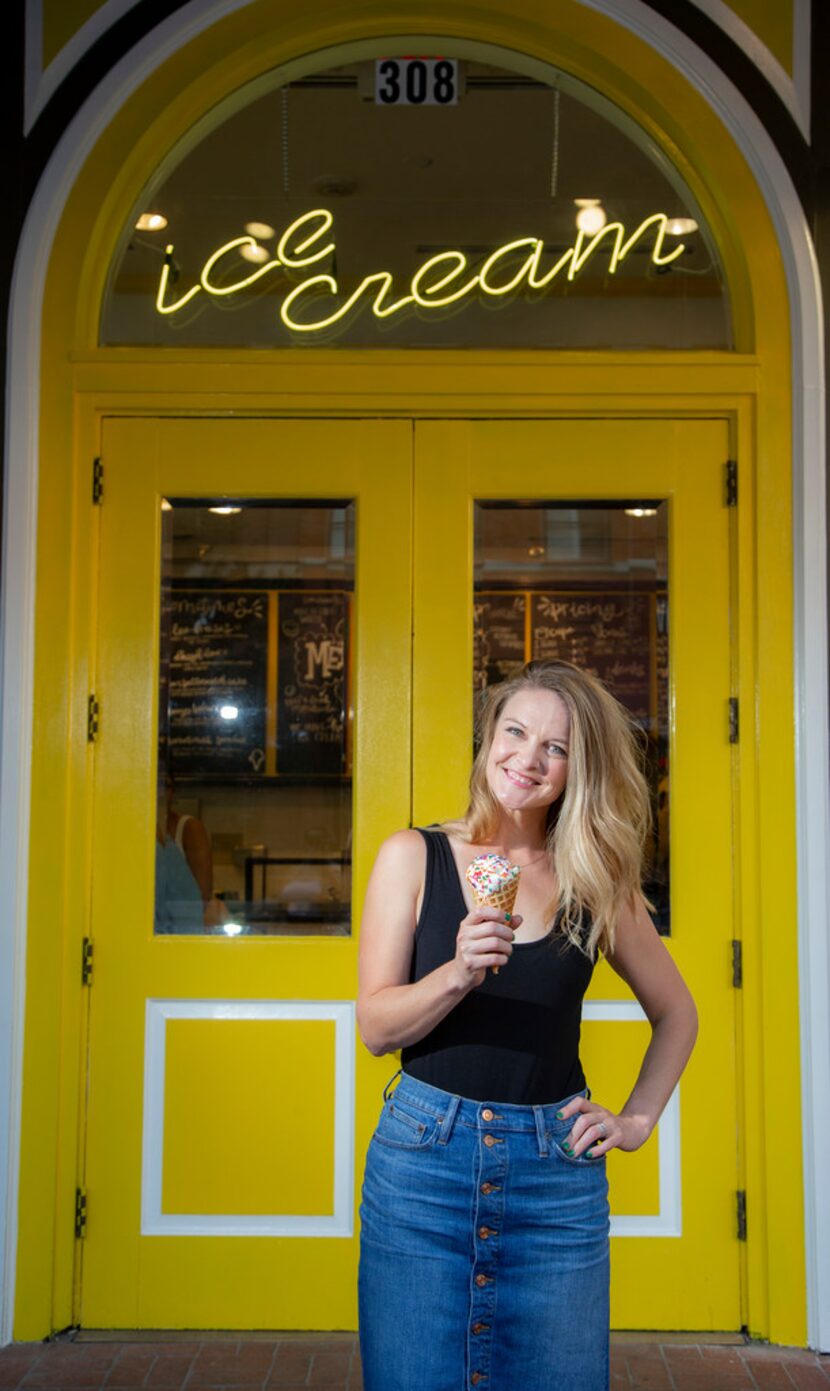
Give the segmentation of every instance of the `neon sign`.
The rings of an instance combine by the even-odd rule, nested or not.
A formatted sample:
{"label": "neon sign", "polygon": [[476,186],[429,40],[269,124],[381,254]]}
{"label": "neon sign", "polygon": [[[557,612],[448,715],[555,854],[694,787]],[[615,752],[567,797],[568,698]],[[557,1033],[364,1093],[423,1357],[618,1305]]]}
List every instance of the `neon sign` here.
{"label": "neon sign", "polygon": [[[335,240],[324,241],[333,227],[333,215],[328,209],[314,209],[295,219],[281,235],[274,256],[238,279],[224,280],[221,269],[243,248],[259,245],[254,237],[246,234],[226,242],[208,255],[197,282],[175,300],[168,300],[174,245],[168,245],[154,304],[159,315],[175,315],[201,294],[223,300],[246,290],[266,277],[284,270],[294,282],[299,271],[304,277],[286,292],[278,314],[284,325],[294,333],[312,334],[333,327],[362,301],[371,303],[371,312],[377,319],[388,319],[415,304],[421,311],[434,311],[460,302],[477,293],[497,300],[520,288],[541,293],[560,276],[572,282],[600,249],[610,250],[608,273],[614,275],[636,245],[652,234],[654,238],[650,259],[655,266],[668,266],[685,252],[685,243],[678,243],[669,252],[662,251],[670,217],[660,212],[647,216],[629,236],[621,222],[610,222],[593,235],[578,231],[573,242],[548,269],[541,268],[545,249],[542,238],[523,236],[497,247],[472,272],[466,254],[458,249],[448,249],[426,259],[410,278],[408,292],[394,299],[392,273],[382,270],[367,273],[351,293],[339,300],[340,288],[336,274],[304,272],[335,253]],[[314,309],[323,310],[322,316],[313,317]]]}

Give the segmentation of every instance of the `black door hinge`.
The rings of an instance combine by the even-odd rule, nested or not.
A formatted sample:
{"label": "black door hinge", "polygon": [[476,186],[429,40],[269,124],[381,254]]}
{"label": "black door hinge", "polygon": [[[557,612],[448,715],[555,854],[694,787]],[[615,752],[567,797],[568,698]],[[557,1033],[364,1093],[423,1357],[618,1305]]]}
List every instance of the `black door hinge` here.
{"label": "black door hinge", "polygon": [[732,943],[732,981],[733,987],[742,987],[743,983],[742,960],[742,941],[733,938]]}
{"label": "black door hinge", "polygon": [[76,1239],[83,1239],[86,1235],[87,1207],[87,1197],[86,1190],[79,1187],[76,1189],[75,1206],[75,1235]]}
{"label": "black door hinge", "polygon": [[737,1230],[738,1240],[747,1241],[746,1190],[739,1190],[736,1195],[737,1199]]}
{"label": "black door hinge", "polygon": [[730,697],[728,703],[729,733],[729,740],[730,744],[737,744],[739,741],[739,703],[737,697]]}
{"label": "black door hinge", "polygon": [[82,984],[86,986],[91,985],[93,974],[93,964],[94,948],[92,939],[88,937],[84,937],[82,945]]}
{"label": "black door hinge", "polygon": [[737,506],[738,494],[737,460],[727,460],[725,467],[725,504],[729,507]]}
{"label": "black door hinge", "polygon": [[98,699],[94,694],[90,694],[88,700],[88,722],[87,733],[88,741],[92,742],[96,741],[99,731],[99,721],[100,709]]}
{"label": "black door hinge", "polygon": [[103,462],[101,457],[95,457],[93,461],[92,496],[92,501],[94,505],[100,504],[103,496],[103,487],[104,469]]}

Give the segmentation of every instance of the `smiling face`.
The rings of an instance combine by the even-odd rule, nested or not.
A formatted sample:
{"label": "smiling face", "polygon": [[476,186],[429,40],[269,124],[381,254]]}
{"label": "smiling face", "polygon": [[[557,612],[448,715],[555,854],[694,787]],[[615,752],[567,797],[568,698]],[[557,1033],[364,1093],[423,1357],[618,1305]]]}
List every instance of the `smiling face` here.
{"label": "smiling face", "polygon": [[546,810],[561,794],[567,781],[570,720],[568,709],[561,697],[550,691],[530,687],[509,697],[497,719],[486,765],[487,782],[498,804],[510,813]]}

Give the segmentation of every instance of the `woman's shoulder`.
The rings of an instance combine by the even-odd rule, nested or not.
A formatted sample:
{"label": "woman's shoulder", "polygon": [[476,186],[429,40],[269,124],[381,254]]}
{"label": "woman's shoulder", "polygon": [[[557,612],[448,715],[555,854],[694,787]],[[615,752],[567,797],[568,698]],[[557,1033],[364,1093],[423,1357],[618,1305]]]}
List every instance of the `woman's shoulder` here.
{"label": "woman's shoulder", "polygon": [[418,829],[406,828],[393,833],[382,842],[378,852],[378,861],[390,866],[409,864],[415,862],[423,862],[425,855],[425,846],[424,837]]}
{"label": "woman's shoulder", "polygon": [[402,829],[387,837],[380,845],[375,861],[373,879],[378,883],[394,885],[398,892],[405,892],[408,884],[416,893],[423,881],[426,863],[426,845],[423,837],[416,829]]}

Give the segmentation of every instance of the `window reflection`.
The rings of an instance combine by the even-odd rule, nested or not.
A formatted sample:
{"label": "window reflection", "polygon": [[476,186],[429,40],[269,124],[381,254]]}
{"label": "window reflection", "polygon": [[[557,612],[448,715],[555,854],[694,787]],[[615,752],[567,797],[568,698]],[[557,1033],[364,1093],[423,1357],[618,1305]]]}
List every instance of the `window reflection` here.
{"label": "window reflection", "polygon": [[344,501],[291,503],[164,500],[162,515],[162,550],[155,931],[162,934],[344,934],[350,931],[351,863],[351,632],[354,576],[354,504]]}
{"label": "window reflection", "polygon": [[475,508],[474,687],[477,696],[491,685],[511,675],[528,659],[567,659],[601,678],[644,732],[655,823],[644,890],[656,907],[655,920],[661,934],[670,935],[668,626],[669,622],[667,504],[659,501],[535,505],[481,502]]}

